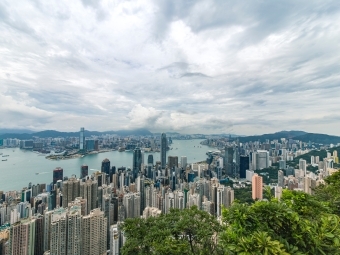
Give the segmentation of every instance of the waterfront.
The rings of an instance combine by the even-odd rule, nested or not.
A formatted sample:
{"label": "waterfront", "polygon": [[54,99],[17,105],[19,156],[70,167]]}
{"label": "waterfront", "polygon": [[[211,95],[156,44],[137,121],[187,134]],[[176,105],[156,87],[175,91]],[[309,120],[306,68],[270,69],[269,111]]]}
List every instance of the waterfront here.
{"label": "waterfront", "polygon": [[[23,187],[27,187],[29,182],[33,184],[42,183],[50,183],[52,180],[52,172],[57,167],[62,167],[64,170],[64,176],[71,177],[72,173],[79,177],[80,167],[83,164],[87,164],[90,169],[97,169],[100,170],[102,160],[107,158],[111,161],[111,166],[122,167],[120,166],[131,167],[132,165],[133,151],[125,152],[111,151],[103,153],[93,154],[88,155],[82,158],[77,158],[57,161],[45,159],[45,157],[31,151],[21,150],[18,148],[9,148],[5,149],[1,149],[0,152],[4,155],[10,155],[6,157],[7,161],[0,161],[0,190],[5,191],[22,189]],[[167,151],[167,156],[178,156],[180,161],[180,156],[187,156],[187,163],[193,163],[205,160],[207,151],[212,150],[208,146],[200,145],[201,139],[194,139],[192,140],[174,140],[170,147],[174,149]],[[152,154],[154,158],[154,162],[160,160],[160,152],[156,153],[144,153],[144,161],[146,164],[148,155]],[[91,172],[89,169],[89,175]]]}

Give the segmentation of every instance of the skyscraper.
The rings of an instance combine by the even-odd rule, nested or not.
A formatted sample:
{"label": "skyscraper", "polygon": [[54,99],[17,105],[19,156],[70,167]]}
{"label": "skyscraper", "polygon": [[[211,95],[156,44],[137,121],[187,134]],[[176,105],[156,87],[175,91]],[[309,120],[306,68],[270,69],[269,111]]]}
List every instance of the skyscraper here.
{"label": "skyscraper", "polygon": [[286,161],[284,160],[279,160],[279,169],[286,169]]}
{"label": "skyscraper", "polygon": [[249,156],[240,156],[240,178],[246,178],[246,170],[249,170]]}
{"label": "skyscraper", "polygon": [[257,199],[262,200],[263,196],[263,192],[262,188],[263,182],[262,177],[257,174],[254,174],[252,178],[252,197],[254,200]]}
{"label": "skyscraper", "polygon": [[86,200],[87,202],[87,207],[86,205],[87,210],[86,214],[89,214],[92,209],[97,208],[98,187],[98,182],[95,180],[88,180],[85,182],[80,182],[80,189],[79,196]]}
{"label": "skyscraper", "polygon": [[110,160],[106,158],[102,161],[101,170],[101,172],[104,173],[109,176],[111,175]]}
{"label": "skyscraper", "polygon": [[81,127],[80,131],[79,142],[79,150],[83,152],[85,151],[85,140],[84,127]]}
{"label": "skyscraper", "polygon": [[163,133],[161,135],[161,165],[162,169],[165,169],[166,165],[166,157],[167,141],[166,135],[167,134]]}
{"label": "skyscraper", "polygon": [[64,208],[68,207],[68,203],[72,202],[77,197],[79,197],[80,187],[80,183],[79,179],[73,178],[71,178],[66,181],[63,182],[62,195],[63,193],[62,205]]}
{"label": "skyscraper", "polygon": [[34,254],[35,238],[35,220],[33,219],[28,218],[20,221],[15,224],[13,224],[10,230],[9,249],[9,253],[7,253],[13,255],[30,254]]}
{"label": "skyscraper", "polygon": [[168,156],[168,165],[169,169],[172,169],[174,167],[178,168],[178,157],[176,156]]}
{"label": "skyscraper", "polygon": [[137,178],[138,174],[142,169],[142,154],[141,149],[137,147],[133,152],[133,181]]}
{"label": "skyscraper", "polygon": [[269,166],[269,152],[265,150],[259,150],[255,153],[253,153],[253,170],[263,169],[264,168],[268,168]]}
{"label": "skyscraper", "polygon": [[153,155],[149,154],[151,155],[148,155],[148,163],[147,172],[146,174],[147,178],[153,179],[153,174],[152,170],[153,166]]}
{"label": "skyscraper", "polygon": [[232,146],[229,146],[225,147],[225,157],[224,162],[225,166],[226,174],[230,176],[233,175],[233,162],[234,152],[234,148]]}
{"label": "skyscraper", "polygon": [[185,156],[181,156],[181,169],[182,167],[185,171],[187,164],[187,157]]}
{"label": "skyscraper", "polygon": [[82,228],[82,250],[81,254],[84,255],[102,254],[106,254],[107,248],[107,219],[104,215],[104,213],[97,208],[91,211],[89,215],[83,217]]}
{"label": "skyscraper", "polygon": [[299,169],[303,170],[304,174],[305,177],[306,175],[306,160],[305,160],[301,158],[300,157],[299,164]]}
{"label": "skyscraper", "polygon": [[279,170],[278,173],[278,186],[280,187],[284,187],[284,174],[282,170]]}
{"label": "skyscraper", "polygon": [[63,178],[63,169],[60,167],[58,167],[54,169],[53,172],[53,184],[56,184],[58,180],[61,180],[62,182]]}
{"label": "skyscraper", "polygon": [[110,226],[110,255],[119,255],[120,253],[120,234],[118,229],[118,225],[117,224]]}
{"label": "skyscraper", "polygon": [[85,165],[85,164],[81,166],[80,176],[80,180],[81,179],[87,176],[88,174],[88,165]]}

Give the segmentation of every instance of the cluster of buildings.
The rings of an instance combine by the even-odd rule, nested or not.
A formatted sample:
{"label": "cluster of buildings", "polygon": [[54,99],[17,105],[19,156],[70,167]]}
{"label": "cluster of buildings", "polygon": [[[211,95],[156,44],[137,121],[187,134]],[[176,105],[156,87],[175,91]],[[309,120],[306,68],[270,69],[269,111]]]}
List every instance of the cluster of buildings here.
{"label": "cluster of buildings", "polygon": [[161,134],[161,160],[154,163],[152,154],[148,155],[148,161],[143,163],[141,150],[138,146],[133,150],[132,168],[111,166],[110,159],[102,160],[101,170],[89,175],[88,165],[81,165],[78,179],[74,176],[68,177],[64,176],[62,168],[58,167],[53,170],[52,182],[48,184],[31,184],[19,191],[0,192],[0,251],[4,254],[51,254],[120,254],[120,249],[126,240],[120,226],[128,218],[142,217],[146,218],[156,216],[162,213],[169,213],[172,208],[182,209],[194,206],[220,218],[222,206],[229,207],[234,199],[234,190],[230,187],[221,184],[219,179],[215,177],[208,164],[204,163],[188,164],[185,156],[181,157],[179,161],[177,156],[167,156],[166,148],[169,141],[165,134]]}
{"label": "cluster of buildings", "polygon": [[[277,176],[268,184],[272,189],[272,193],[279,199],[282,194],[282,189],[287,188],[287,189],[303,191],[312,195],[315,187],[322,183],[324,178],[339,170],[334,168],[334,164],[339,164],[339,160],[336,149],[332,153],[328,151],[333,145],[321,145],[317,147],[311,142],[307,143],[291,139],[287,139],[283,138],[270,141],[271,140],[240,143],[238,139],[215,138],[205,140],[203,144],[219,148],[215,151],[208,151],[208,161],[210,170],[216,177],[222,181],[226,178],[231,178],[234,182],[233,188],[245,187],[247,185],[252,185],[252,199],[263,199],[263,191],[264,179],[269,180],[269,173],[264,171],[277,171]],[[327,150],[327,155],[324,159],[319,156],[312,156],[306,159],[300,158],[296,165],[294,159],[312,151],[317,152],[311,154],[317,154],[318,150]],[[313,171],[306,170],[308,166],[312,167]]]}
{"label": "cluster of buildings", "polygon": [[[0,148],[5,147],[19,147],[22,149],[32,150],[44,153],[49,153],[52,151],[58,151],[62,152],[67,151],[71,153],[77,152],[79,151],[84,153],[89,152],[94,152],[102,150],[107,150],[132,151],[137,147],[141,148],[146,152],[159,152],[161,145],[161,135],[158,134],[145,136],[122,136],[108,132],[107,134],[86,135],[86,130],[82,127],[80,130],[79,135],[64,136],[56,137],[41,137],[35,136],[31,139],[3,138],[5,139],[0,138]],[[194,139],[204,139],[205,135],[187,135],[173,134],[172,138],[181,140]],[[171,144],[171,138],[168,138],[168,144]],[[61,133],[60,133],[62,135],[66,135]]]}
{"label": "cluster of buildings", "polygon": [[[298,156],[308,152],[303,143],[284,139],[262,142],[240,143],[236,140],[213,140],[223,149],[216,151],[209,151],[206,162],[188,164],[186,156],[167,156],[167,150],[171,140],[163,133],[154,144],[152,139],[126,140],[125,148],[133,149],[132,168],[111,166],[110,159],[103,159],[100,171],[89,174],[87,165],[80,166],[79,179],[74,175],[69,178],[64,176],[62,168],[58,167],[53,170],[52,182],[48,184],[30,184],[19,192],[15,191],[0,192],[0,255],[21,254],[59,254],[118,254],[126,239],[120,225],[128,218],[154,217],[163,213],[169,213],[172,208],[183,209],[195,206],[217,217],[221,217],[221,208],[230,206],[234,200],[234,189],[222,184],[234,180],[234,188],[246,183],[251,184],[253,199],[263,199],[263,174],[257,171],[273,165],[277,166],[277,183],[271,185],[276,198],[280,198],[283,188],[303,191],[312,195],[314,188],[327,176],[334,172],[333,164],[338,162],[337,150],[323,159],[312,156],[309,162],[301,158],[297,167],[291,167],[288,163]],[[151,148],[159,147],[161,156],[159,161],[154,162],[153,155],[149,154],[145,163],[143,152],[148,142]],[[81,129],[78,144],[80,152],[87,150],[84,130]],[[317,172],[306,171],[308,164],[318,168]],[[208,138],[207,143],[211,143]]]}

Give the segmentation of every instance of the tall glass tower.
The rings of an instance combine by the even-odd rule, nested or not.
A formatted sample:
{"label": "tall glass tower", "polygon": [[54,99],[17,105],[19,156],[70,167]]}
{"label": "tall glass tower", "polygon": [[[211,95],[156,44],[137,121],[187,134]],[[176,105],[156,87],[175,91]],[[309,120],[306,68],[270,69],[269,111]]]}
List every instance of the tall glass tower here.
{"label": "tall glass tower", "polygon": [[164,133],[162,133],[161,138],[161,165],[162,169],[165,169],[166,165],[166,157],[167,141],[166,134]]}
{"label": "tall glass tower", "polygon": [[137,147],[134,151],[133,154],[133,180],[135,180],[137,178],[138,174],[142,169],[141,170],[142,164],[142,154],[141,149]]}
{"label": "tall glass tower", "polygon": [[81,127],[80,131],[79,144],[79,150],[81,151],[85,151],[85,138],[84,131],[84,127]]}

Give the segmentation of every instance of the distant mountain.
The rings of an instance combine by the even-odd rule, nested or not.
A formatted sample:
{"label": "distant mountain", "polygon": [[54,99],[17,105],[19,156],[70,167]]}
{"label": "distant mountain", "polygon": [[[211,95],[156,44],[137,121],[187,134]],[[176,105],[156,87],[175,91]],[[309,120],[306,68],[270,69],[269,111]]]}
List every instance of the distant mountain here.
{"label": "distant mountain", "polygon": [[322,144],[331,144],[331,143],[335,144],[340,143],[340,138],[339,136],[335,136],[323,134],[311,133],[306,133],[306,134],[294,137],[294,139],[299,140],[305,142],[309,142],[309,141]]}
{"label": "distant mountain", "polygon": [[[27,139],[31,139],[34,137],[46,138],[50,137],[54,138],[59,137],[75,137],[79,136],[79,131],[75,132],[61,132],[53,130],[44,130],[46,131],[42,131],[33,133],[12,133],[0,134],[0,138],[16,138],[22,140]],[[106,134],[114,134],[120,136],[128,136],[132,135],[139,136],[145,136],[152,135],[152,134],[149,130],[145,129],[135,129],[133,130],[129,130],[107,131],[101,132],[95,131],[91,131],[85,130],[85,136],[88,137],[94,135],[94,136],[98,136]]]}
{"label": "distant mountain", "polygon": [[6,134],[10,133],[11,134],[21,134],[25,133],[30,134],[35,132],[37,131],[34,131],[26,129],[0,129],[0,134]]}
{"label": "distant mountain", "polygon": [[282,131],[271,134],[267,134],[251,136],[239,137],[239,141],[241,142],[258,141],[263,142],[268,139],[269,140],[274,140],[284,138],[289,139],[294,138],[294,140],[296,136],[301,136],[307,134],[306,132],[302,131],[296,131],[292,130],[294,131]]}
{"label": "distant mountain", "polygon": [[282,138],[298,140],[304,142],[308,142],[310,141],[315,143],[324,144],[335,144],[340,143],[340,138],[339,136],[335,136],[323,134],[311,133],[307,133],[303,131],[282,131],[277,133],[254,136],[239,137],[239,141],[241,142],[258,141],[263,142],[268,139],[269,140],[278,140]]}

